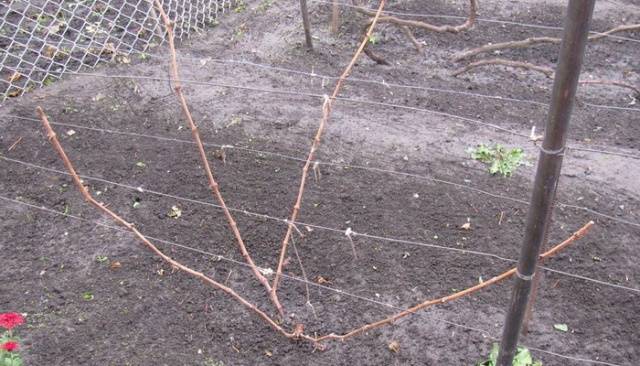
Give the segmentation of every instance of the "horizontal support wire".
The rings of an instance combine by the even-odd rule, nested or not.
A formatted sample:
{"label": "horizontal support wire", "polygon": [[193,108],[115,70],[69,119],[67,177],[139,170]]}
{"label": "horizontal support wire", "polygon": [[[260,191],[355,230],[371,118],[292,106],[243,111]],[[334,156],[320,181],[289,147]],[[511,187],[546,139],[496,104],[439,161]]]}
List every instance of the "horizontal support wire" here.
{"label": "horizontal support wire", "polygon": [[[494,193],[467,185],[429,176],[399,171],[368,166],[354,165],[342,163],[323,162],[315,159],[314,164],[367,171],[414,178],[451,186],[464,190],[485,195],[502,200],[518,203],[524,205],[530,205],[527,200]],[[52,125],[56,125],[99,132],[137,137],[155,139],[161,141],[165,141],[191,144],[195,143],[191,140],[185,140],[152,135],[90,127],[58,122],[51,122]],[[616,222],[640,228],[640,223],[631,221],[613,216],[584,206],[580,206],[561,202],[556,202],[556,206],[574,209],[586,212]],[[208,146],[225,149],[245,151],[256,154],[270,155],[289,160],[301,162],[305,162],[305,159],[274,152],[263,151],[255,149],[203,142],[203,146]],[[32,118],[13,115],[5,115],[7,117],[30,121],[39,122],[39,120]],[[21,161],[0,156],[1,160],[2,159],[19,163],[30,164]],[[34,166],[38,168],[49,169],[49,168]]]}
{"label": "horizontal support wire", "polygon": [[[481,17],[476,19],[479,22],[517,26],[531,28],[562,31],[564,27],[557,26],[538,24],[520,22],[497,19],[483,18]],[[445,19],[466,20],[468,16],[462,16],[439,14],[415,13],[403,12],[384,10],[381,14],[400,15],[398,16],[440,19]],[[632,38],[602,33],[595,31],[588,32],[593,35],[602,35],[614,39],[640,43],[640,40]],[[336,3],[340,6],[348,8],[363,8],[369,11],[375,11],[375,9],[354,5],[342,2]],[[320,0],[309,0],[310,2],[314,3],[331,5],[335,3],[330,1]]]}
{"label": "horizontal support wire", "polygon": [[[485,252],[451,247],[429,243],[375,235],[357,232],[347,229],[351,237],[360,237],[420,247],[432,248],[441,250],[490,258],[511,263],[517,263],[515,259],[506,258],[496,254]],[[221,206],[214,203],[178,196],[144,188],[140,186],[134,186],[85,175],[79,175],[82,179],[101,182],[144,193],[149,193],[155,195],[192,203],[214,207],[221,208]],[[634,288],[589,278],[585,276],[577,275],[568,272],[553,270],[544,266],[540,266],[542,269],[562,275],[619,289],[640,294],[640,288]],[[0,156],[1,160],[19,164],[36,169],[69,176],[68,172],[45,167],[11,158]],[[245,215],[271,220],[285,225],[289,224],[288,220],[260,213],[253,212],[246,210],[228,207],[230,211],[241,213]],[[338,233],[343,236],[347,231],[340,229],[314,224],[306,223],[297,221],[293,224]]]}
{"label": "horizontal support wire", "polygon": [[[351,103],[370,105],[422,112],[454,119],[458,120],[503,132],[531,141],[531,135],[520,132],[491,123],[471,118],[434,110],[391,103],[380,102],[364,99],[357,99],[346,97],[337,97],[334,99]],[[185,79],[180,79],[182,83],[188,84],[212,86],[233,89],[244,90],[274,94],[290,95],[316,98],[324,100],[325,95],[321,94],[297,91],[263,88],[202,81]],[[94,73],[72,72],[59,72],[59,74],[116,79],[131,79],[174,82],[171,78],[134,75],[109,75]],[[618,156],[640,160],[640,155],[635,155],[624,153],[596,149],[567,146],[567,150],[582,151],[606,155]]]}
{"label": "horizontal support wire", "polygon": [[[388,82],[354,77],[349,77],[350,82],[374,84],[384,86],[388,88],[399,88],[461,95],[494,100],[528,104],[546,107],[550,106],[548,103],[530,100],[507,97],[449,89],[432,87],[426,87],[417,85],[392,83]],[[208,62],[213,62],[223,64],[235,64],[294,74],[302,75],[315,78],[331,80],[339,79],[337,77],[305,71],[290,69],[278,66],[267,65],[243,60],[236,60],[205,58],[196,58],[182,55],[181,59],[186,59],[193,63],[202,65],[201,61]],[[582,105],[602,109],[606,109],[628,111],[640,112],[640,108],[623,107],[597,104],[585,102],[579,102],[578,106]],[[162,59],[159,55],[148,55],[153,58]]]}
{"label": "horizontal support wire", "polygon": [[[347,98],[337,98],[345,101],[369,104],[434,113],[492,128],[519,136],[528,138],[528,135],[492,124],[446,113],[421,108]],[[375,239],[447,250],[488,257],[510,262],[516,262],[515,260],[488,253],[417,242],[358,233],[351,231],[351,235]],[[375,168],[342,164],[317,162],[320,164],[346,167],[421,178],[469,189],[499,198],[506,198],[464,185],[419,175]],[[400,87],[470,95],[480,97],[516,102],[524,102],[546,106],[545,103],[454,91],[442,89],[400,85],[362,79],[354,79],[353,81],[374,83],[394,87]],[[404,308],[354,294],[289,275],[283,274],[285,278],[309,284],[361,300],[397,310],[403,310]],[[124,232],[129,232],[120,228],[91,221],[80,217],[62,213],[42,206],[38,206],[0,196],[3,200],[90,223],[99,226]],[[639,289],[632,288],[544,267],[540,267],[550,272],[632,292],[640,293]],[[83,176],[86,180],[94,180],[127,188],[205,205],[218,206],[207,202],[189,199],[117,183],[98,178]],[[187,250],[214,257],[248,268],[246,263],[241,262],[195,248],[161,239],[149,237],[150,239]],[[300,92],[280,91],[192,81],[184,81],[189,83],[292,95],[300,95]],[[576,361],[615,366],[619,365],[602,361],[574,357],[532,347],[527,348],[554,356]],[[106,132],[132,135],[185,143],[190,141],[183,140],[79,126],[73,127]],[[562,27],[556,27],[479,18],[480,22],[507,24],[547,29],[562,29]],[[282,154],[232,146],[208,144],[208,145],[272,155],[294,160],[303,161],[305,160],[288,156]],[[620,222],[640,227],[638,224],[606,215],[585,207],[563,204],[557,205],[582,210]],[[571,148],[574,150],[585,151],[640,159],[640,156],[585,148]],[[466,329],[479,332],[494,340],[498,340],[484,330],[440,319],[435,320]],[[68,173],[0,156],[3,160],[26,165],[35,168],[68,175]],[[238,209],[230,209],[244,214],[278,221],[288,225],[287,220]],[[122,75],[113,76],[72,72],[63,72],[66,74],[102,77],[119,77],[132,79],[143,78],[154,80],[153,78]],[[582,103],[589,106],[601,108],[640,111],[640,109]],[[298,224],[344,234],[344,230],[296,222]],[[464,17],[441,15],[412,14],[415,16],[456,19]],[[635,42],[640,42],[639,40],[612,35],[607,37]],[[334,77],[318,75],[312,73],[298,72],[310,76],[334,79]],[[528,204],[527,201],[506,197],[512,201]],[[384,13],[412,16],[411,14],[393,12]],[[304,95],[321,98],[324,96],[307,93]],[[319,3],[332,3],[318,0],[310,0]],[[167,79],[154,78],[159,81],[172,81]],[[351,6],[341,2],[342,6]],[[428,315],[422,311],[419,315]],[[73,125],[58,123],[58,125]],[[266,65],[259,65],[263,67],[270,67]],[[596,32],[590,32],[594,34],[601,34]]]}
{"label": "horizontal support wire", "polygon": [[[405,310],[406,308],[362,296],[339,289],[314,282],[289,274],[283,273],[283,278],[303,283],[359,300],[396,310]],[[86,219],[76,215],[66,214],[43,206],[39,206],[0,195],[0,199],[17,205],[21,205],[40,210],[48,213],[70,218],[83,222],[121,232],[131,234],[130,231],[122,228]],[[150,240],[197,253],[202,254],[240,266],[243,270],[250,270],[249,265],[245,263],[213,253],[189,246],[166,240],[149,236],[145,236]],[[612,366],[623,366],[603,361],[595,360],[566,355],[538,348],[524,345],[528,348],[535,351],[557,357],[582,362]],[[438,318],[427,318],[445,324],[481,333],[483,337],[496,341],[500,341],[497,337],[492,335],[488,331],[475,327]],[[428,313],[421,311],[413,314],[427,317]]]}

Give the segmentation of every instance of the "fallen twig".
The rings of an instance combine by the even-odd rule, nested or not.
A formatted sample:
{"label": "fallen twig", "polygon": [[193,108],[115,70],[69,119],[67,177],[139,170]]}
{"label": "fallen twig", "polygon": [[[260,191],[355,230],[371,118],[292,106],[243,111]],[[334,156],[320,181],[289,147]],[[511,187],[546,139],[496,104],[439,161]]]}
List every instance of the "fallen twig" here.
{"label": "fallen twig", "polygon": [[222,208],[231,229],[236,239],[238,246],[243,257],[250,267],[255,276],[266,289],[274,305],[277,309],[281,316],[285,314],[277,296],[276,292],[272,290],[268,280],[259,270],[247,250],[236,222],[233,216],[228,209],[220,191],[219,186],[214,177],[199,133],[198,128],[193,119],[185,97],[182,88],[178,70],[177,58],[174,39],[173,27],[159,0],[153,0],[163,22],[167,32],[170,54],[170,61],[172,78],[175,85],[174,90],[179,101],[184,115],[191,129],[192,136],[197,146],[202,164],[208,178],[209,186],[218,202]]}
{"label": "fallen twig", "polygon": [[272,286],[272,291],[275,296],[280,279],[282,275],[283,266],[286,256],[288,243],[293,232],[293,224],[297,219],[300,208],[305,187],[308,170],[313,160],[315,153],[319,146],[322,134],[331,114],[333,100],[337,97],[345,80],[349,75],[353,67],[369,41],[369,39],[385,4],[385,0],[381,0],[375,16],[369,27],[368,31],[365,36],[350,62],[337,81],[331,96],[325,98],[322,108],[322,116],[320,123],[309,152],[308,157],[302,170],[302,175],[296,201],[293,207],[287,230],[283,241],[275,277]]}
{"label": "fallen twig", "polygon": [[508,60],[509,59],[496,58],[491,59],[485,59],[474,62],[453,72],[451,75],[453,76],[457,76],[478,67],[490,65],[498,65],[518,68],[531,70],[543,73],[549,78],[553,77],[554,73],[553,69],[545,66],[541,66],[533,64],[528,62]]}
{"label": "fallen twig", "polygon": [[400,26],[401,31],[402,30],[412,43],[416,49],[419,54],[421,54],[423,50],[423,48],[419,41],[416,39],[411,30],[408,26]]}
{"label": "fallen twig", "polygon": [[[523,40],[503,42],[494,44],[490,43],[479,47],[463,51],[453,55],[452,59],[455,61],[459,61],[483,53],[506,49],[522,48],[526,48],[534,45],[547,43],[548,44],[561,44],[561,38],[551,37],[532,37]],[[601,33],[594,34],[587,39],[590,41],[595,41],[606,37],[614,33],[625,31],[640,30],[640,24],[631,24],[629,25],[621,25]]]}
{"label": "fallen twig", "polygon": [[23,137],[21,136],[6,150],[9,152],[10,152],[22,141]]}

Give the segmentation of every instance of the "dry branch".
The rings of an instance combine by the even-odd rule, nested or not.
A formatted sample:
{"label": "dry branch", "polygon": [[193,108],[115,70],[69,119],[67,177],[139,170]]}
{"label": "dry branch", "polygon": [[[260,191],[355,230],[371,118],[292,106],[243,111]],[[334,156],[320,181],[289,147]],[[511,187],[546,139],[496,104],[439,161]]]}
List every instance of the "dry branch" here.
{"label": "dry branch", "polygon": [[283,241],[275,277],[272,286],[272,292],[275,296],[282,273],[284,263],[287,251],[287,247],[294,228],[294,223],[297,219],[298,214],[300,209],[306,182],[307,174],[319,145],[326,124],[329,120],[332,108],[332,103],[338,95],[345,80],[349,75],[354,65],[366,46],[384,6],[386,0],[381,0],[375,16],[373,19],[365,36],[350,62],[339,78],[330,97],[326,97],[322,107],[322,115],[319,126],[311,146],[308,157],[302,170],[302,174],[299,189],[295,203],[293,207],[291,216],[288,222],[288,227]]}
{"label": "dry branch", "polygon": [[499,58],[495,58],[491,59],[485,59],[474,62],[453,72],[451,75],[453,76],[457,76],[478,67],[490,65],[499,65],[504,66],[524,69],[531,70],[543,73],[549,78],[553,77],[554,73],[553,69],[548,67],[536,65],[531,63],[520,61],[516,61]]}
{"label": "dry branch", "polygon": [[[409,20],[398,18],[399,17],[385,15],[380,17],[378,21],[380,23],[390,23],[399,26],[405,26],[413,28],[423,29],[429,31],[439,33],[459,33],[468,30],[475,24],[478,15],[477,10],[478,9],[476,0],[469,0],[469,14],[464,23],[455,26],[449,25],[436,26],[428,23],[416,20]],[[370,10],[363,8],[355,8],[359,12],[371,16],[376,14]]]}
{"label": "dry branch", "polygon": [[416,39],[411,30],[408,26],[401,26],[400,28],[405,34],[407,36],[414,46],[416,48],[417,52],[421,54],[423,50],[422,46],[417,39]]}
{"label": "dry branch", "polygon": [[[540,72],[544,74],[549,78],[553,78],[555,73],[553,69],[549,67],[532,64],[527,62],[510,60],[499,58],[495,58],[491,59],[484,59],[470,63],[466,66],[454,71],[451,75],[455,77],[478,67],[494,65],[504,66],[518,68]],[[640,87],[635,86],[626,82],[602,79],[590,79],[588,80],[580,80],[579,84],[587,85],[591,84],[592,85],[596,84],[601,85],[610,85],[624,88],[632,90],[636,95],[640,96]]]}
{"label": "dry branch", "polygon": [[[364,325],[347,332],[341,335],[333,334],[317,337],[316,342],[320,342],[333,339],[342,341],[370,330],[395,322],[397,320],[434,305],[447,303],[460,298],[466,296],[511,277],[516,273],[516,267],[509,270],[484,282],[447,296],[436,299],[425,301],[421,303],[382,320]],[[590,228],[594,225],[594,221],[590,221],[564,241],[539,256],[539,261],[543,261],[550,258],[569,245],[586,234]]]}
{"label": "dry branch", "polygon": [[[478,15],[477,10],[477,0],[469,0],[469,14],[464,23],[455,26],[449,25],[436,26],[425,22],[414,20],[407,20],[399,18],[395,16],[381,16],[378,21],[380,23],[389,23],[399,27],[412,43],[418,52],[422,53],[422,47],[419,42],[415,39],[411,28],[423,29],[429,31],[439,33],[452,33],[456,34],[469,29],[475,24]],[[355,11],[370,16],[372,16],[376,13],[363,7],[357,7]],[[366,53],[376,62],[382,64],[386,63],[386,61],[380,62],[382,58],[378,56],[371,57],[372,51],[370,51]]]}
{"label": "dry branch", "polygon": [[[506,49],[522,48],[526,48],[534,45],[546,43],[549,44],[561,44],[561,38],[551,37],[532,37],[523,40],[498,43],[492,44],[488,44],[475,48],[463,51],[453,55],[452,59],[455,61],[459,61],[483,53]],[[623,25],[615,27],[602,33],[598,33],[593,35],[588,38],[589,41],[593,41],[601,39],[618,32],[640,30],[640,24],[632,24],[630,25]]]}
{"label": "dry branch", "polygon": [[56,135],[51,127],[47,117],[41,107],[37,107],[37,112],[41,120],[46,133],[47,138],[63,162],[67,170],[70,174],[75,185],[87,202],[110,217],[117,223],[127,228],[148,248],[155,254],[172,267],[203,281],[205,283],[228,294],[262,319],[275,330],[290,339],[297,339],[301,335],[295,332],[288,332],[283,328],[264,312],[236,292],[232,289],[193,269],[178,262],[162,252],[138,230],[130,223],[114,212],[109,209],[102,203],[94,199],[87,188],[85,188],[73,165],[67,156]]}
{"label": "dry branch", "polygon": [[183,112],[192,132],[192,136],[197,146],[201,162],[206,173],[210,188],[219,204],[222,208],[229,225],[236,239],[238,246],[243,257],[250,267],[255,276],[266,289],[274,305],[277,309],[281,316],[284,315],[283,309],[277,297],[276,291],[271,291],[271,287],[268,280],[259,270],[247,250],[236,222],[233,216],[228,209],[219,188],[218,184],[214,178],[197,126],[193,119],[185,97],[182,88],[178,70],[177,57],[174,39],[173,27],[159,0],[155,0],[155,5],[165,26],[167,33],[170,52],[170,61],[172,78],[175,84],[174,90],[179,101]]}
{"label": "dry branch", "polygon": [[629,89],[634,91],[635,94],[640,97],[640,87],[637,87],[628,83],[617,81],[601,79],[595,79],[591,80],[583,80],[578,83],[586,85],[590,84],[611,85]]}

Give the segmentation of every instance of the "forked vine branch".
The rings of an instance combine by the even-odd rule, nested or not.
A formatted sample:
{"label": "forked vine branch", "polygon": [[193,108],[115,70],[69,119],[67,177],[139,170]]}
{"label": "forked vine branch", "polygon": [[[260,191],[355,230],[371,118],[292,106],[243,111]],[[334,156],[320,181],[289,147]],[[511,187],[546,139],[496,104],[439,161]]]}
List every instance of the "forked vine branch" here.
{"label": "forked vine branch", "polygon": [[322,108],[322,115],[319,126],[314,138],[306,161],[303,167],[298,193],[288,223],[289,223],[283,240],[275,276],[272,287],[272,291],[275,296],[277,289],[282,274],[283,267],[286,257],[288,245],[294,230],[294,223],[297,219],[300,209],[303,197],[308,172],[320,143],[325,126],[329,119],[331,114],[333,102],[339,94],[342,86],[344,82],[350,74],[353,67],[366,46],[383,9],[385,4],[385,0],[381,0],[379,6],[359,47],[353,56],[351,60],[337,81],[331,96],[326,96]]}
{"label": "forked vine branch", "polygon": [[[511,277],[517,269],[513,268],[489,280],[450,295],[426,301],[381,320],[363,325],[339,335],[334,333],[317,336],[312,336],[304,333],[304,325],[296,324],[293,331],[289,332],[258,307],[246,299],[231,288],[220,283],[202,273],[191,268],[175,260],[160,250],[137,229],[134,224],[130,223],[100,202],[94,199],[88,188],[84,186],[72,163],[65,152],[50,124],[47,117],[42,108],[38,107],[37,112],[41,120],[47,139],[61,159],[65,167],[71,176],[74,184],[85,200],[116,222],[131,231],[144,245],[165,262],[174,268],[204,282],[214,288],[223,291],[256,315],[277,332],[289,339],[308,341],[321,348],[321,343],[330,340],[344,340],[385,325],[390,324],[402,318],[434,305],[443,304],[464,297]],[[539,256],[541,262],[550,258],[587,233],[594,224],[591,220],[567,239]]]}
{"label": "forked vine branch", "polygon": [[203,146],[197,125],[194,121],[187,102],[183,92],[178,70],[177,55],[175,47],[173,27],[159,0],[155,0],[155,5],[158,11],[166,29],[170,53],[170,59],[171,77],[174,83],[174,90],[182,109],[184,115],[190,127],[192,133],[192,137],[196,144],[203,167],[206,173],[210,189],[223,210],[225,216],[237,242],[237,244],[243,257],[251,269],[254,275],[266,289],[273,303],[282,317],[284,315],[284,311],[275,291],[271,291],[271,287],[268,280],[260,271],[254,262],[247,250],[236,222],[233,216],[228,209],[215,179]]}

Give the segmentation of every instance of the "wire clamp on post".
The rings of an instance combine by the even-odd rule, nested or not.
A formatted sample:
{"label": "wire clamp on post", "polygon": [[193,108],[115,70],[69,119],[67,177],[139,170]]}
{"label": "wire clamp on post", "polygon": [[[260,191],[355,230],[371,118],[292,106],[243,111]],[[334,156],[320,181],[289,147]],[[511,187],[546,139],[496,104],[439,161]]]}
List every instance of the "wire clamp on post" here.
{"label": "wire clamp on post", "polygon": [[519,269],[516,268],[516,269],[515,273],[517,277],[524,281],[530,281],[533,279],[534,275],[524,275],[521,273],[520,273]]}
{"label": "wire clamp on post", "polygon": [[543,147],[543,146],[539,146],[537,147],[541,150],[540,151],[548,155],[554,155],[563,156],[566,149],[566,147],[564,146],[559,149],[555,150],[548,150]]}

